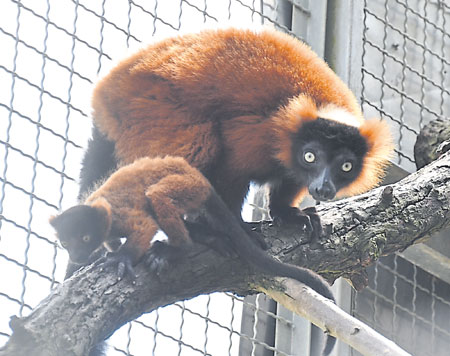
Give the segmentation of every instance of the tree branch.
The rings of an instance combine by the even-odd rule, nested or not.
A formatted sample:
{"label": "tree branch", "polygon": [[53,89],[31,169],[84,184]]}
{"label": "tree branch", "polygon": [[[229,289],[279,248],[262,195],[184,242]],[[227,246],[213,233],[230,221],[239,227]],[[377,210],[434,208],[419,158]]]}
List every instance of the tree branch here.
{"label": "tree branch", "polygon": [[290,279],[277,278],[280,284],[277,291],[272,285],[266,290],[263,286],[260,290],[281,304],[298,315],[305,317],[324,330],[350,345],[362,354],[368,356],[412,356],[393,342],[380,334],[365,324],[349,315],[324,297],[294,280]]}
{"label": "tree branch", "polygon": [[414,148],[414,156],[417,168],[419,169],[435,160],[442,154],[450,150],[450,117],[439,117],[439,118],[430,122],[424,126],[417,138]]}
{"label": "tree branch", "polygon": [[[138,277],[133,285],[128,279],[117,281],[115,271],[103,270],[97,265],[87,267],[62,284],[27,317],[12,320],[13,335],[0,353],[1,356],[10,355],[85,355],[91,346],[107,337],[123,324],[153,309],[202,294],[220,291],[229,291],[242,294],[252,293],[262,288],[280,293],[280,285],[277,279],[258,274],[241,261],[217,255],[214,250],[198,245],[186,252],[186,259],[178,263],[159,277],[151,274],[142,262],[137,267]],[[268,252],[283,261],[307,267],[319,272],[330,281],[342,276],[350,279],[358,290],[368,283],[363,269],[381,256],[392,253],[431,236],[435,232],[450,226],[450,152],[444,155],[437,161],[392,186],[379,188],[360,196],[320,205],[318,211],[330,235],[321,241],[319,246],[312,248],[294,226],[275,226],[268,222],[254,223],[254,227],[262,233],[271,247]]]}

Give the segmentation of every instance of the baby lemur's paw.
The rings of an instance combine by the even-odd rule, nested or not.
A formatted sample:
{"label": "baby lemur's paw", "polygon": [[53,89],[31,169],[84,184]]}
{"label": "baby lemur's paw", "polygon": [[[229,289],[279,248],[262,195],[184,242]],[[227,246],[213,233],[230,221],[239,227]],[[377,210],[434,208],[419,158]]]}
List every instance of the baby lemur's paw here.
{"label": "baby lemur's paw", "polygon": [[102,264],[102,268],[108,268],[112,266],[117,268],[117,279],[119,280],[123,279],[125,275],[129,276],[134,280],[137,276],[134,269],[133,264],[133,259],[125,250],[120,248],[118,251],[110,252],[107,253],[106,256],[101,259]]}

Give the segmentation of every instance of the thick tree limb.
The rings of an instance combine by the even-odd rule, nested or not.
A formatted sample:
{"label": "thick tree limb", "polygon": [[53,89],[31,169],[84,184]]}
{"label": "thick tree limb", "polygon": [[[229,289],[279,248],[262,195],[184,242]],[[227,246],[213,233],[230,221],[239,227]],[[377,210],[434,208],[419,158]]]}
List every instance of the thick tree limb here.
{"label": "thick tree limb", "polygon": [[[269,290],[285,293],[275,279],[259,275],[239,260],[222,257],[204,246],[197,246],[187,253],[186,259],[158,278],[150,273],[143,263],[137,266],[139,276],[134,285],[127,279],[117,282],[114,271],[103,271],[97,266],[91,266],[79,272],[60,286],[32,312],[30,316],[12,323],[14,333],[0,355],[68,355],[85,355],[91,346],[109,335],[124,323],[158,307],[201,294],[219,291],[231,291],[241,294],[257,291],[260,285]],[[429,237],[435,232],[450,226],[450,152],[420,171],[389,187],[379,188],[360,196],[320,206],[319,213],[330,235],[313,249],[308,245],[296,227],[290,226],[277,227],[265,221],[254,225],[272,246],[269,252],[284,261],[308,267],[321,273],[331,281],[341,276],[349,278],[358,289],[367,284],[364,269],[382,255],[389,254]]]}

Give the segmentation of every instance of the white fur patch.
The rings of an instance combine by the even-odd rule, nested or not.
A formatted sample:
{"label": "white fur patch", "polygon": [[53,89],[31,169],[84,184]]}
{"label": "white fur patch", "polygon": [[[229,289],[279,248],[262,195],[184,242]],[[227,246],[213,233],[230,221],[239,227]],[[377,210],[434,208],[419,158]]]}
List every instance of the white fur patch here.
{"label": "white fur patch", "polygon": [[328,105],[323,107],[318,110],[318,117],[335,121],[346,125],[355,127],[359,128],[362,122],[353,114],[342,108],[337,107],[333,105]]}
{"label": "white fur patch", "polygon": [[167,241],[168,239],[167,235],[161,230],[159,228],[158,230],[154,236],[152,240],[152,243],[156,241]]}

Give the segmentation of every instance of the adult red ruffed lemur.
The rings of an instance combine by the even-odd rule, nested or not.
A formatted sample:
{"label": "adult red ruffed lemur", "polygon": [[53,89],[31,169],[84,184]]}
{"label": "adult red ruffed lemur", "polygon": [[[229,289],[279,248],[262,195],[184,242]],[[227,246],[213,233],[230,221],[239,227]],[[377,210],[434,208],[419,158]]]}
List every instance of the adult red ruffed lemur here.
{"label": "adult red ruffed lemur", "polygon": [[[354,95],[329,67],[305,44],[286,34],[268,30],[256,32],[248,30],[228,29],[224,30],[208,30],[199,33],[170,38],[151,45],[123,61],[98,83],[93,95],[94,140],[90,142],[81,176],[81,193],[89,190],[97,179],[108,175],[116,162],[131,163],[137,158],[169,155],[182,157],[205,175],[233,213],[238,217],[250,182],[270,184],[270,212],[272,217],[309,223],[308,218],[296,205],[308,191],[315,200],[328,200],[338,196],[361,193],[375,186],[379,181],[388,160],[392,145],[387,124],[379,120],[365,121]],[[103,158],[106,150],[109,164]]]}

